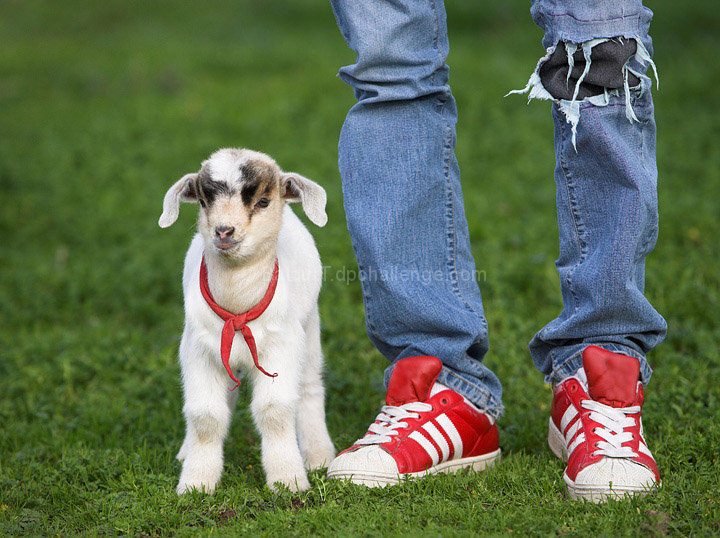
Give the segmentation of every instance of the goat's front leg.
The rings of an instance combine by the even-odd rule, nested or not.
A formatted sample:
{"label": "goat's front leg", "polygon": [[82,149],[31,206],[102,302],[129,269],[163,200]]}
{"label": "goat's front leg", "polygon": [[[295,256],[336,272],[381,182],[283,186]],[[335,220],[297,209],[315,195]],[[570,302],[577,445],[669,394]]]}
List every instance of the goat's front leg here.
{"label": "goat's front leg", "polygon": [[290,360],[277,361],[279,376],[271,379],[258,372],[255,378],[251,407],[252,415],[262,439],[261,443],[262,461],[268,486],[274,489],[276,482],[285,485],[292,491],[303,491],[309,489],[310,485],[303,463],[297,440],[296,421],[299,400],[298,387],[298,363],[292,359],[292,352],[288,352],[287,356]]}
{"label": "goat's front leg", "polygon": [[[239,391],[237,390],[232,391],[228,390],[226,396],[229,410],[231,414],[235,409],[238,397]],[[181,462],[184,462],[187,452],[189,443],[189,439],[187,435],[186,436],[183,443],[176,456],[176,459]]]}
{"label": "goat's front leg", "polygon": [[[183,409],[186,421],[186,436],[177,458],[183,462],[181,475],[176,491],[181,494],[193,489],[213,493],[221,477],[223,466],[223,443],[229,428],[231,417],[231,398],[228,398],[228,382],[216,366],[210,363],[202,353],[198,353],[191,357],[185,355],[181,362],[185,403]],[[181,354],[189,348],[184,338],[181,347]]]}

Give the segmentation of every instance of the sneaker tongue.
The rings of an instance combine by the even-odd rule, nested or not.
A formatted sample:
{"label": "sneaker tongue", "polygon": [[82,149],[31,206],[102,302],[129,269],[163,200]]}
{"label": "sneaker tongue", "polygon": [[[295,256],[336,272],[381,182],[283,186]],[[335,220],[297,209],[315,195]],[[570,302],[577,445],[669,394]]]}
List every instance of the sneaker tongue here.
{"label": "sneaker tongue", "polygon": [[388,386],[386,401],[387,405],[398,406],[408,403],[428,400],[431,390],[442,368],[442,362],[438,358],[430,356],[417,356],[400,359],[395,365]]}
{"label": "sneaker tongue", "polygon": [[594,400],[613,407],[628,407],[634,404],[636,397],[640,368],[639,360],[633,357],[617,354],[596,346],[590,346],[583,351],[583,365],[587,378],[590,397]]}

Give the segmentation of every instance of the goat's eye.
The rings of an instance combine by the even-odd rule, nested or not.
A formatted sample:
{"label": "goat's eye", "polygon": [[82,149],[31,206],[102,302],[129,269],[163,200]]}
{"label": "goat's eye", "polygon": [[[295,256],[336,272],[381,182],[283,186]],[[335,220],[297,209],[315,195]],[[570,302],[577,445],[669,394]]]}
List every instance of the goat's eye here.
{"label": "goat's eye", "polygon": [[267,207],[269,205],[270,201],[268,198],[260,198],[256,204],[256,207],[263,208]]}

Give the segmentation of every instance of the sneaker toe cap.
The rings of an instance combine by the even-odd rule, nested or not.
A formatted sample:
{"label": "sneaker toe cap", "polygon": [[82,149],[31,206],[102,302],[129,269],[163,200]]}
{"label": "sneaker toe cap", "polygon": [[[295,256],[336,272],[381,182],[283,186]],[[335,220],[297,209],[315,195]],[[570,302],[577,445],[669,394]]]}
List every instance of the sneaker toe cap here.
{"label": "sneaker toe cap", "polygon": [[383,485],[397,482],[398,474],[397,464],[391,455],[377,445],[362,446],[358,449],[340,454],[333,460],[328,468],[328,478],[349,479],[354,482],[369,485]]}
{"label": "sneaker toe cap", "polygon": [[644,491],[653,487],[656,482],[653,472],[643,465],[628,459],[614,458],[605,458],[599,462],[589,466],[579,472],[574,483],[579,487],[610,489],[620,493],[625,492],[630,493]]}

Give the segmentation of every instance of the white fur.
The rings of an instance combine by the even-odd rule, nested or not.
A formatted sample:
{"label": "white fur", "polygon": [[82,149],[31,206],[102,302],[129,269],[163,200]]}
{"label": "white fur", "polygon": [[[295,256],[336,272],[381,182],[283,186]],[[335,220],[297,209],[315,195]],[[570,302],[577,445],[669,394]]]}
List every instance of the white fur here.
{"label": "white fur", "polygon": [[[209,307],[200,291],[199,274],[202,257],[205,253],[211,293],[220,306],[235,313],[246,311],[259,302],[266,292],[276,256],[279,267],[279,278],[273,299],[261,317],[248,323],[256,341],[260,365],[270,373],[277,372],[277,377],[271,379],[256,369],[247,345],[240,332],[236,332],[229,362],[237,377],[252,385],[251,413],[261,436],[262,461],[268,485],[282,484],[294,491],[310,488],[306,470],[326,466],[334,458],[335,452],[325,424],[324,394],[318,304],[322,275],[321,261],[311,235],[287,204],[278,213],[281,222],[274,250],[248,259],[239,257],[232,263],[225,263],[207,236],[199,233],[193,238],[186,256],[183,277],[185,324],[179,354],[183,385],[186,436],[177,457],[183,464],[177,492],[181,494],[192,489],[213,493],[220,479],[223,466],[223,443],[228,431],[238,391],[229,392],[234,385],[222,363],[219,350],[223,321]],[[237,150],[222,150],[210,158],[214,178],[238,166]],[[252,245],[252,227],[249,223],[242,244]],[[172,225],[176,203],[169,208],[170,216],[161,222]],[[225,202],[243,205],[238,195]],[[236,468],[245,468],[241,461]]]}

